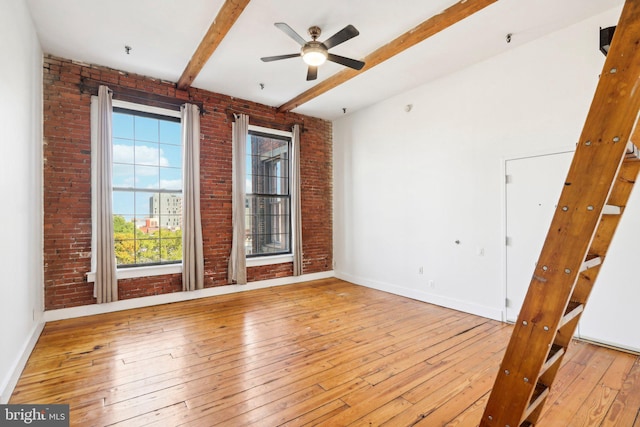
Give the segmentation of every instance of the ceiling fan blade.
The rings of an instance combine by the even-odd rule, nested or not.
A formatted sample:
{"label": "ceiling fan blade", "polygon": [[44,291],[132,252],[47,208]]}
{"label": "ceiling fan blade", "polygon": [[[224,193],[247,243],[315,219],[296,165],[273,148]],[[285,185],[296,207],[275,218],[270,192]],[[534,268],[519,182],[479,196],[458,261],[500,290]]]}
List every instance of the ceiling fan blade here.
{"label": "ceiling fan blade", "polygon": [[279,55],[275,56],[265,57],[259,58],[264,62],[268,62],[285,59],[297,57],[301,56],[301,54],[299,53],[296,53],[292,54]]}
{"label": "ceiling fan blade", "polygon": [[304,39],[296,32],[289,26],[285,23],[275,23],[274,25],[288,35],[303,47],[306,43],[306,40]]}
{"label": "ceiling fan blade", "polygon": [[323,42],[327,49],[338,45],[360,34],[359,32],[353,25],[349,25],[344,28]]}
{"label": "ceiling fan blade", "polygon": [[317,75],[318,67],[316,66],[309,66],[306,80],[309,81],[317,79]]}
{"label": "ceiling fan blade", "polygon": [[358,70],[362,69],[364,67],[365,63],[361,61],[329,53],[327,59],[330,61],[352,68]]}

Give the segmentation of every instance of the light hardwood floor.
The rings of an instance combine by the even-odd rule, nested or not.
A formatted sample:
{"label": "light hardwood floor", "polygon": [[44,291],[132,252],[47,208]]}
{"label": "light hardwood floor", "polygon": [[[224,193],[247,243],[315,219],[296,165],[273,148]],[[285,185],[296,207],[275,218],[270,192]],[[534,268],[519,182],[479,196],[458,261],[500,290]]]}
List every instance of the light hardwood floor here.
{"label": "light hardwood floor", "polygon": [[[512,329],[510,325],[350,284],[336,278],[197,300],[48,323],[43,332],[11,398],[11,403],[70,403],[72,425],[85,426],[191,425],[196,426],[299,426],[303,425],[352,426],[477,426]],[[542,426],[640,426],[640,360],[637,356],[581,342],[572,343],[538,425]]]}

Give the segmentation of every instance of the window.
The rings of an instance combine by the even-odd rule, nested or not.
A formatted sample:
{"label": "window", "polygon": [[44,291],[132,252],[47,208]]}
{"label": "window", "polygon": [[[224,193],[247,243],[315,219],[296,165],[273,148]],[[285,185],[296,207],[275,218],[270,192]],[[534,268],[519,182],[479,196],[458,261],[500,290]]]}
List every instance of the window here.
{"label": "window", "polygon": [[125,108],[117,107],[114,100],[113,119],[113,185],[112,190],[115,252],[118,268],[180,263],[182,258],[182,164],[181,125],[178,112],[176,118],[170,110],[167,115],[139,110],[129,105]]}
{"label": "window", "polygon": [[285,133],[253,130],[250,126],[247,142],[246,177],[246,199],[245,204],[246,224],[245,245],[247,258],[261,256],[283,254],[291,254],[291,225],[290,168],[290,154],[291,138]]}

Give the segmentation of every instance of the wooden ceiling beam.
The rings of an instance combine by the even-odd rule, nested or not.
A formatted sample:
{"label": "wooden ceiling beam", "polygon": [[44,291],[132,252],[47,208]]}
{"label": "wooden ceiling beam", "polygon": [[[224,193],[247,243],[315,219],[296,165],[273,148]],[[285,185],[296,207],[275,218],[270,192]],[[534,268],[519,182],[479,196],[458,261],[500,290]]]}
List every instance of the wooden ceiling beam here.
{"label": "wooden ceiling beam", "polygon": [[379,48],[364,58],[365,65],[360,71],[348,68],[332,76],[280,106],[278,112],[289,111],[311,100],[351,79],[361,73],[378,65],[409,48],[457,23],[497,1],[498,0],[462,0],[432,17],[383,46]]}
{"label": "wooden ceiling beam", "polygon": [[177,89],[184,90],[190,86],[238,18],[250,1],[251,0],[225,0],[225,1],[201,42],[183,72],[177,84]]}

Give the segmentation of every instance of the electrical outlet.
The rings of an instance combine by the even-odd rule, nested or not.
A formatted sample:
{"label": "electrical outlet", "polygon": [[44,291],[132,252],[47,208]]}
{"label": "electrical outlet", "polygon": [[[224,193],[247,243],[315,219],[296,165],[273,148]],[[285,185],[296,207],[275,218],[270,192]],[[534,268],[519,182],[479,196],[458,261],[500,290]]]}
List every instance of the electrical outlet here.
{"label": "electrical outlet", "polygon": [[423,273],[423,266],[420,266],[418,272],[421,276]]}
{"label": "electrical outlet", "polygon": [[435,288],[435,281],[433,280],[429,280],[428,283],[429,287],[431,288]]}

